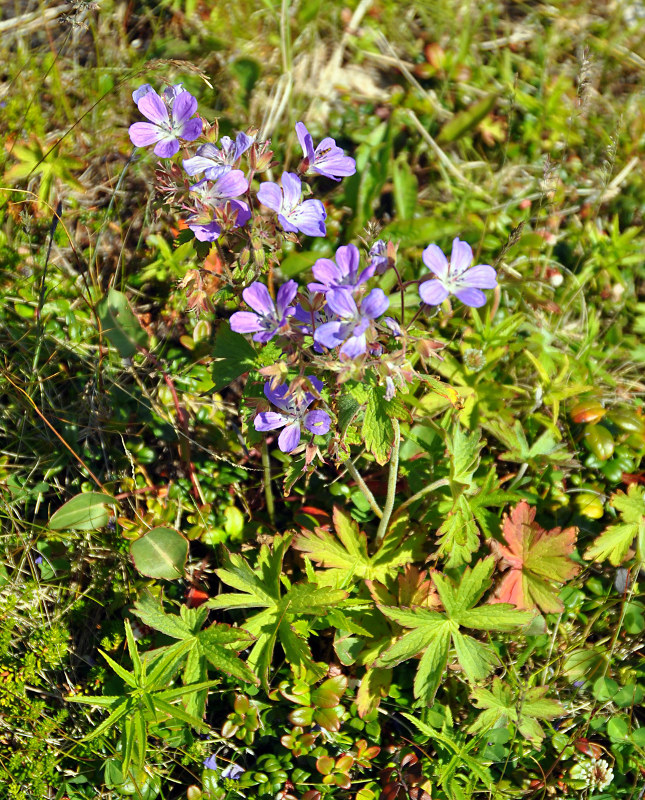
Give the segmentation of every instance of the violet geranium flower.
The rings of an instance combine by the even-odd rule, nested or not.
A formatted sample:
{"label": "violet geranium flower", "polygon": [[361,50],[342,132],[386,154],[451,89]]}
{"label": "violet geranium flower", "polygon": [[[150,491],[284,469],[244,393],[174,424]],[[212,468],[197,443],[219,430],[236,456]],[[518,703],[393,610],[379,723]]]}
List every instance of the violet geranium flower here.
{"label": "violet geranium flower", "polygon": [[378,239],[373,245],[369,252],[370,259],[370,263],[374,268],[376,274],[382,274],[386,271],[390,265],[390,260],[387,253],[387,245],[385,241]]}
{"label": "violet geranium flower", "polygon": [[[154,154],[162,158],[172,158],[179,150],[179,139],[192,141],[198,138],[202,130],[202,119],[193,116],[197,109],[197,100],[186,90],[166,92],[163,99],[149,84],[145,84],[132,94],[139,110],[150,122],[138,122],[130,126],[129,133],[132,143],[138,147],[144,147],[155,143]],[[168,87],[174,91],[179,87]]]}
{"label": "violet geranium flower", "polygon": [[[188,225],[199,241],[215,241],[222,233],[222,221],[230,228],[237,228],[246,224],[251,219],[251,212],[246,202],[234,199],[245,193],[248,189],[248,181],[241,170],[232,170],[221,173],[214,181],[204,179],[193,185],[190,191],[196,194],[201,213],[191,216]],[[214,218],[213,211],[223,209],[219,220]],[[227,207],[230,214],[225,213]],[[224,220],[224,215],[229,218]]]}
{"label": "violet geranium flower", "polygon": [[289,305],[296,295],[298,288],[296,281],[291,280],[281,286],[278,291],[275,304],[271,297],[266,286],[259,282],[255,282],[241,292],[244,300],[256,313],[240,311],[231,315],[230,326],[233,331],[240,333],[254,333],[253,340],[263,343],[268,342],[287,322],[287,318],[294,314],[294,307]]}
{"label": "violet geranium flower", "polygon": [[[306,392],[295,395],[290,393],[290,388],[288,384],[283,384],[272,390],[270,381],[264,385],[264,394],[271,403],[279,408],[282,413],[272,411],[259,413],[255,418],[254,423],[256,431],[268,431],[283,428],[278,439],[278,445],[281,451],[287,453],[292,452],[300,442],[302,424],[310,432],[316,434],[325,434],[330,430],[331,420],[327,411],[317,409],[306,411],[316,398],[311,392]],[[313,376],[306,376],[317,392],[321,391],[323,385],[321,381]]]}
{"label": "violet geranium flower", "polygon": [[343,150],[337,146],[335,140],[330,137],[324,138],[314,150],[313,140],[303,122],[298,122],[295,127],[297,136],[304,155],[304,161],[301,172],[314,172],[339,182],[341,177],[353,175],[356,171],[356,163],[354,159],[345,155]]}
{"label": "violet geranium flower", "polygon": [[235,781],[239,780],[241,776],[245,771],[239,764],[231,763],[222,770],[221,777],[226,779],[227,778]]}
{"label": "violet geranium flower", "polygon": [[350,292],[343,288],[329,289],[326,295],[327,303],[332,312],[341,320],[328,322],[315,329],[314,341],[330,349],[342,345],[339,352],[341,358],[353,359],[365,353],[367,348],[367,341],[366,332],[372,326],[372,321],[383,314],[389,306],[389,300],[381,289],[375,288],[361,301],[360,310]]}
{"label": "violet geranium flower", "polygon": [[183,168],[190,177],[204,172],[206,178],[212,179],[218,175],[222,174],[222,170],[227,171],[235,166],[243,154],[253,144],[253,139],[243,132],[239,132],[234,142],[228,135],[220,138],[220,149],[211,143],[204,144],[197,148],[195,157],[183,160]]}
{"label": "violet geranium flower", "polygon": [[422,258],[425,264],[435,275],[436,279],[423,282],[419,287],[419,293],[422,301],[429,305],[439,305],[452,293],[465,305],[477,308],[485,304],[486,298],[481,289],[491,289],[497,286],[496,272],[492,266],[482,264],[470,267],[474,256],[470,245],[456,237],[453,241],[450,263],[440,248],[433,243],[423,251]]}
{"label": "violet geranium flower", "polygon": [[282,172],[282,187],[275,182],[265,182],[260,185],[257,195],[259,202],[277,213],[280,224],[285,231],[292,232],[300,232],[312,236],[326,236],[325,222],[326,212],[321,201],[314,199],[302,201],[301,194],[302,183],[299,177],[294,173]]}
{"label": "violet geranium flower", "polygon": [[325,293],[334,288],[346,288],[352,291],[373,276],[376,267],[371,264],[359,272],[360,253],[357,247],[353,245],[346,245],[338,248],[335,255],[335,261],[328,258],[320,258],[315,263],[312,270],[316,282],[308,283],[309,291]]}

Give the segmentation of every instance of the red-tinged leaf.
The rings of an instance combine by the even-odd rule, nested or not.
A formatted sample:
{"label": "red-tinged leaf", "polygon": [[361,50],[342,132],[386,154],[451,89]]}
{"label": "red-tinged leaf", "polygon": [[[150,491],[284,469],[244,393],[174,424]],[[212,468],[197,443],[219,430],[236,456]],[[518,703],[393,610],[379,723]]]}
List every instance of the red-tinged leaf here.
{"label": "red-tinged leaf", "polygon": [[569,557],[575,546],[577,529],[572,527],[564,530],[557,528],[547,531],[535,523],[536,510],[523,501],[504,518],[503,535],[507,547],[493,540],[491,544],[494,555],[501,561],[501,569],[509,570],[498,587],[493,602],[510,603],[519,608],[528,609],[539,607],[543,612],[554,613],[561,611],[563,607],[557,596],[558,586],[576,575],[580,568]]}
{"label": "red-tinged leaf", "polygon": [[403,790],[403,787],[401,783],[389,783],[383,789],[380,796],[380,800],[395,800]]}
{"label": "red-tinged leaf", "polygon": [[316,768],[318,772],[324,775],[327,775],[331,773],[334,767],[335,763],[333,758],[325,755],[318,758],[316,762]]}
{"label": "red-tinged leaf", "polygon": [[585,738],[579,738],[574,743],[577,750],[594,759],[600,758],[603,754],[603,748],[599,745],[592,742]]}

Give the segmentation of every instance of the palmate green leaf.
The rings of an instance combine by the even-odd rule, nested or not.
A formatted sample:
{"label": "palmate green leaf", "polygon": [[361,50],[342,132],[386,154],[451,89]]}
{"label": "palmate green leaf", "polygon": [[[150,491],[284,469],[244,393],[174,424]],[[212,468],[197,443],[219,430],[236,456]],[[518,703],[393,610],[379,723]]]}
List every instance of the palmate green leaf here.
{"label": "palmate green leaf", "polygon": [[498,656],[486,646],[470,636],[461,634],[457,630],[452,637],[458,661],[469,681],[474,682],[482,680],[489,674],[491,670],[498,662]]}
{"label": "palmate green leaf", "polygon": [[[218,623],[202,629],[208,615],[208,608],[191,609],[181,606],[181,616],[166,614],[160,603],[149,594],[145,594],[135,605],[134,612],[145,624],[173,638],[181,640],[177,644],[162,648],[164,655],[155,665],[149,677],[149,685],[159,688],[167,685],[170,675],[186,657],[186,662],[183,673],[183,684],[188,684],[206,681],[209,665],[243,682],[259,684],[258,678],[244,662],[235,654],[254,643],[254,638],[245,630]],[[186,709],[189,714],[201,718],[205,712],[206,688],[193,693],[188,699]]]}
{"label": "palmate green leaf", "polygon": [[585,559],[591,561],[608,561],[614,566],[619,566],[625,559],[636,536],[642,541],[641,552],[645,552],[645,524],[626,523],[628,524],[618,524],[609,526],[587,549],[584,554]]}
{"label": "palmate green leaf", "polygon": [[408,609],[377,605],[381,612],[401,626],[410,629],[376,659],[374,665],[378,667],[392,667],[423,652],[415,680],[415,697],[431,704],[444,672],[451,642],[455,649],[457,660],[470,682],[484,679],[499,660],[497,654],[487,645],[462,632],[460,628],[507,631],[515,630],[531,621],[533,613],[519,611],[510,605],[500,604],[476,606],[485,591],[490,588],[494,559],[489,557],[466,569],[457,585],[445,576],[433,572],[432,577],[445,609],[445,613],[415,607]]}
{"label": "palmate green leaf", "polygon": [[526,438],[521,421],[517,420],[513,427],[501,420],[489,420],[483,423],[486,428],[508,448],[508,452],[502,453],[499,459],[520,463],[528,463],[535,466],[539,466],[550,463],[556,463],[570,460],[570,456],[556,429],[548,429],[530,446]]}
{"label": "palmate green leaf", "polygon": [[496,677],[493,682],[491,690],[480,688],[473,690],[472,696],[477,708],[483,709],[481,713],[469,728],[469,732],[478,733],[496,727],[507,727],[513,723],[524,737],[539,744],[546,734],[537,720],[550,720],[564,715],[565,711],[557,701],[545,698],[549,687],[536,687],[523,692],[514,692],[512,688]]}
{"label": "palmate green leaf", "polygon": [[[447,756],[439,759],[442,764],[439,781],[441,785],[449,785],[453,792],[458,786],[452,782],[457,772],[465,770],[472,774],[486,786],[489,790],[493,788],[494,782],[489,770],[470,754],[480,748],[480,742],[477,738],[473,738],[468,741],[463,734],[456,732],[445,726],[440,731],[428,725],[407,712],[401,714],[409,721],[423,734],[435,742],[439,751],[447,751]],[[472,797],[473,793],[469,792],[467,796]]]}
{"label": "palmate green leaf", "polygon": [[439,546],[437,552],[438,556],[446,560],[446,568],[454,568],[470,562],[473,554],[479,549],[479,534],[474,515],[472,511],[468,497],[464,494],[460,494],[437,532]]}
{"label": "palmate green leaf", "polygon": [[450,486],[458,484],[468,490],[472,488],[474,474],[480,464],[480,454],[483,444],[480,440],[480,431],[468,432],[456,424],[451,433],[446,436],[446,443],[450,461]]}
{"label": "palmate green leaf", "polygon": [[263,686],[268,690],[268,679],[275,646],[279,639],[291,664],[295,667],[306,667],[316,673],[320,671],[314,662],[305,636],[292,626],[296,618],[324,614],[329,606],[338,603],[347,597],[347,592],[340,590],[323,589],[316,585],[295,584],[283,596],[280,578],[284,555],[291,541],[291,536],[278,536],[274,538],[273,548],[263,545],[260,552],[256,569],[252,569],[242,556],[228,554],[223,568],[217,570],[217,574],[224,583],[240,590],[240,594],[226,593],[207,602],[210,607],[223,608],[260,608],[264,610],[246,619],[244,627],[256,640],[247,661],[248,666],[258,674]]}
{"label": "palmate green leaf", "polygon": [[346,587],[352,585],[357,579],[384,581],[402,566],[413,561],[418,547],[418,536],[405,539],[408,529],[404,517],[393,524],[378,551],[371,557],[368,552],[367,538],[352,518],[335,506],[333,515],[335,534],[319,529],[314,532],[308,531],[297,536],[294,541],[294,547],[304,553],[316,563],[327,568],[325,572],[316,572],[316,579],[322,586]]}
{"label": "palmate green leaf", "polygon": [[645,488],[636,484],[631,484],[628,488],[627,494],[621,491],[616,492],[610,499],[611,505],[618,510],[623,522],[608,527],[593,543],[584,553],[584,559],[594,561],[602,561],[609,560],[613,566],[618,566],[624,561],[632,544],[636,538],[636,546],[637,556],[641,563],[645,563]]}

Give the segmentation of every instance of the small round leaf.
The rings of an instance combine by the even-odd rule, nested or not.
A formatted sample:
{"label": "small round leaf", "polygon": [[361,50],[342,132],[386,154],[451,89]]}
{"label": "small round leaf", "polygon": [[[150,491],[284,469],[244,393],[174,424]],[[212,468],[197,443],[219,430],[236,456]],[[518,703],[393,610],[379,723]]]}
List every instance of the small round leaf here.
{"label": "small round leaf", "polygon": [[131,554],[136,568],[141,574],[153,578],[172,580],[177,579],[183,576],[189,545],[184,536],[174,529],[163,527],[157,527],[152,529],[131,544]]}

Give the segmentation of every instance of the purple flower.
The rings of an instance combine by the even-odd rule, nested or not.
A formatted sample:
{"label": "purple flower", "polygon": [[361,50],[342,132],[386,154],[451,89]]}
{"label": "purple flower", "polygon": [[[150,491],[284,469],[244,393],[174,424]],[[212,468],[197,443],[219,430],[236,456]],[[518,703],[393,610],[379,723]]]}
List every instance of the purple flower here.
{"label": "purple flower", "polygon": [[353,359],[365,353],[367,348],[366,332],[371,325],[373,320],[382,315],[387,309],[389,305],[389,300],[381,289],[374,289],[362,300],[360,310],[350,292],[342,288],[329,290],[326,294],[326,300],[333,313],[340,317],[340,321],[331,321],[320,326],[314,333],[314,341],[330,349],[342,345],[339,354],[341,358]]}
{"label": "purple flower", "polygon": [[[281,451],[287,453],[291,452],[298,446],[301,436],[301,424],[313,434],[324,434],[328,432],[332,423],[328,413],[322,410],[316,409],[310,411],[306,410],[316,398],[311,392],[306,392],[296,395],[290,394],[290,388],[288,384],[283,384],[272,390],[270,381],[264,385],[264,394],[271,403],[279,408],[283,413],[271,412],[261,412],[255,417],[254,424],[257,431],[268,431],[283,428],[278,439],[278,445]],[[313,376],[306,376],[317,392],[321,391],[323,385],[321,381]]]}
{"label": "purple flower", "polygon": [[231,763],[222,771],[221,776],[223,778],[227,778],[231,780],[238,780],[245,771],[242,767],[233,763]]}
{"label": "purple flower", "polygon": [[204,760],[203,765],[206,769],[215,770],[217,769],[217,760],[214,754]]}
{"label": "purple flower", "polygon": [[253,283],[242,292],[245,301],[256,313],[239,311],[231,315],[230,324],[232,330],[239,333],[254,333],[253,340],[264,343],[270,340],[287,322],[287,318],[294,313],[294,307],[289,305],[296,295],[298,287],[296,281],[290,280],[278,289],[276,304],[272,299],[266,286],[258,282]]}
{"label": "purple flower", "polygon": [[197,239],[201,241],[214,241],[219,237],[222,231],[221,223],[223,219],[217,220],[213,218],[213,210],[228,207],[229,213],[227,221],[229,227],[237,228],[244,225],[251,219],[251,211],[245,202],[234,199],[248,190],[248,181],[241,170],[229,170],[220,175],[213,181],[203,179],[191,187],[191,191],[197,195],[203,213],[190,217],[189,226],[194,233]]}
{"label": "purple flower", "polygon": [[321,201],[315,199],[301,200],[301,181],[295,173],[282,172],[282,187],[273,182],[266,182],[262,183],[257,193],[259,202],[277,213],[280,224],[285,231],[292,232],[300,232],[312,236],[326,236],[325,222],[326,212]]}
{"label": "purple flower", "polygon": [[309,283],[308,287],[311,291],[324,293],[333,288],[346,288],[352,291],[374,275],[375,267],[370,265],[359,273],[359,266],[360,254],[358,248],[353,245],[340,246],[336,251],[335,262],[327,258],[321,258],[316,261],[312,270],[317,282]]}
{"label": "purple flower", "polygon": [[234,166],[253,142],[252,138],[243,132],[239,132],[234,142],[229,136],[221,136],[220,143],[221,150],[209,142],[198,147],[195,156],[183,161],[183,167],[189,176],[193,176],[203,172],[206,178],[213,179]]}
{"label": "purple flower", "polygon": [[478,265],[471,267],[473,253],[470,245],[456,237],[453,241],[450,264],[440,248],[434,244],[429,245],[423,252],[422,258],[425,264],[436,276],[436,280],[429,280],[419,285],[419,293],[423,302],[429,305],[439,305],[451,294],[455,294],[458,299],[466,305],[477,308],[485,304],[486,298],[481,289],[492,289],[497,285],[496,272],[490,265]]}
{"label": "purple flower", "polygon": [[382,274],[387,270],[390,265],[390,261],[387,254],[387,243],[383,240],[378,240],[373,245],[369,252],[371,260],[369,265],[373,266],[376,274]]}
{"label": "purple flower", "polygon": [[354,159],[345,155],[343,150],[336,146],[335,139],[328,137],[324,138],[314,151],[313,140],[303,122],[298,122],[295,127],[298,139],[304,154],[306,166],[300,171],[309,172],[314,172],[337,181],[342,177],[353,175],[356,171],[356,163]]}
{"label": "purple flower", "polygon": [[129,133],[132,143],[139,148],[155,143],[154,154],[163,158],[172,158],[179,150],[179,138],[192,141],[198,138],[202,130],[202,120],[198,117],[192,118],[197,109],[197,101],[190,93],[182,89],[180,85],[165,90],[165,102],[148,83],[133,92],[133,98],[139,110],[150,122],[136,123],[130,126]]}

